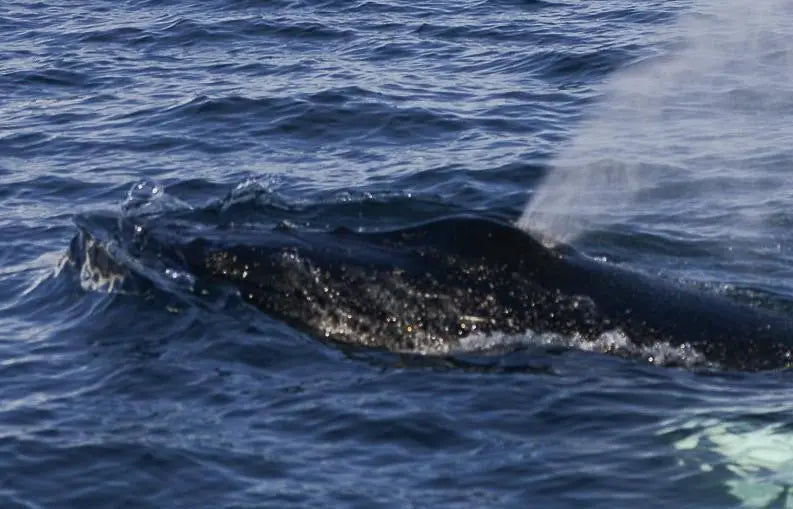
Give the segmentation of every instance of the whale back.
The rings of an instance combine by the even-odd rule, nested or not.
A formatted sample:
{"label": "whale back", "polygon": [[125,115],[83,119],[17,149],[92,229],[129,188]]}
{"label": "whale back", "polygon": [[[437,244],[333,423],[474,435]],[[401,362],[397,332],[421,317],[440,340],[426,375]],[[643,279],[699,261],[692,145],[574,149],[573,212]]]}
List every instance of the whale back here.
{"label": "whale back", "polygon": [[[317,231],[286,226],[256,230],[220,227],[195,222],[193,216],[168,220],[95,216],[77,218],[80,230],[71,247],[74,265],[92,264],[91,270],[104,274],[107,281],[150,281],[159,286],[177,291],[184,289],[200,294],[213,285],[229,286],[245,300],[271,316],[315,336],[336,342],[401,352],[442,354],[456,351],[473,336],[550,334],[570,339],[565,344],[585,347],[615,333],[628,339],[630,348],[618,345],[614,353],[635,356],[659,346],[695,352],[709,363],[729,368],[754,370],[787,367],[793,350],[793,325],[790,318],[585,257],[568,247],[548,249],[530,235],[506,223],[482,217],[454,216],[387,231],[359,232],[344,228]],[[159,274],[186,274],[185,285]],[[612,351],[608,344],[596,349]],[[133,273],[144,278],[128,278]]]}

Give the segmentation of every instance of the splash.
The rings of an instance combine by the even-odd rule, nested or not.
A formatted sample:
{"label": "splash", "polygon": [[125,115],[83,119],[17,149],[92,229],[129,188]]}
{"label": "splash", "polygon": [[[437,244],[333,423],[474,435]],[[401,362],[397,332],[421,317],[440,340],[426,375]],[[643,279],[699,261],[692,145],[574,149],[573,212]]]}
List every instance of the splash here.
{"label": "splash", "polygon": [[475,332],[467,336],[461,337],[458,345],[443,344],[425,346],[407,353],[418,353],[424,355],[439,355],[473,353],[496,354],[516,349],[529,348],[537,348],[541,350],[551,348],[561,348],[615,355],[627,358],[641,359],[652,365],[663,366],[680,366],[688,368],[703,367],[718,367],[712,363],[709,363],[703,354],[688,344],[675,346],[663,341],[642,345],[635,343],[620,328],[604,332],[594,339],[586,338],[578,334],[568,335],[550,332],[537,332],[529,329],[520,334],[512,334],[497,332],[483,334]]}
{"label": "splash", "polygon": [[125,199],[121,206],[122,211],[127,217],[158,215],[169,211],[188,210],[192,210],[192,206],[167,192],[163,184],[153,181],[142,180],[133,184],[129,190]]}
{"label": "splash", "polygon": [[552,164],[547,178],[535,194],[517,224],[545,239],[568,242],[587,231],[644,218],[643,224],[678,232],[683,218],[688,232],[704,236],[723,235],[723,226],[748,239],[762,234],[760,220],[779,208],[792,206],[789,171],[793,162],[793,36],[793,4],[788,0],[712,0],[699,3],[664,34],[666,55],[623,69],[604,85],[602,99]]}

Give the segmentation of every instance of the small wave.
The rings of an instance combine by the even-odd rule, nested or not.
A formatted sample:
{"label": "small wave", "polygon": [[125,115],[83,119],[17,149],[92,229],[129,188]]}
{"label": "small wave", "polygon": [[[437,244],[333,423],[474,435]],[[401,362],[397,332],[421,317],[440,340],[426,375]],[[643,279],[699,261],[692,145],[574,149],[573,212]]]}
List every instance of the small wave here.
{"label": "small wave", "polygon": [[378,94],[358,95],[356,89],[348,90],[335,88],[297,97],[262,97],[256,98],[233,95],[222,97],[200,96],[166,109],[148,108],[119,116],[116,120],[123,123],[131,122],[140,127],[182,127],[196,131],[196,120],[200,119],[200,132],[218,136],[232,124],[235,135],[234,143],[239,144],[239,130],[247,131],[254,136],[288,136],[303,139],[323,139],[329,141],[357,138],[374,139],[391,142],[423,134],[426,140],[442,139],[469,128],[472,120],[452,113],[423,107],[403,107],[380,99],[371,100],[366,97],[377,98]]}
{"label": "small wave", "polygon": [[105,29],[95,30],[91,30],[84,32],[80,35],[79,40],[84,43],[96,43],[100,44],[115,43],[122,43],[133,42],[145,36],[147,30],[132,26],[122,26]]}
{"label": "small wave", "polygon": [[293,40],[308,40],[319,41],[351,38],[354,34],[353,30],[338,29],[316,21],[307,21],[284,18],[269,19],[259,16],[246,16],[220,20],[206,21],[183,17],[168,20],[168,24],[164,26],[152,25],[147,31],[131,26],[89,32],[81,37],[83,42],[97,43],[116,42],[150,45],[177,45],[183,47],[228,41],[237,41],[243,38],[279,42]]}
{"label": "small wave", "polygon": [[8,79],[18,85],[25,86],[68,87],[91,88],[99,85],[94,78],[91,78],[88,74],[81,72],[62,69],[37,69],[39,70],[19,71],[5,74],[4,78]]}
{"label": "small wave", "polygon": [[383,224],[403,224],[425,220],[442,215],[464,212],[461,208],[439,198],[436,193],[412,191],[408,182],[401,186],[404,190],[383,189],[366,191],[353,189],[343,190],[319,190],[307,189],[305,183],[295,182],[281,175],[267,175],[249,178],[239,184],[222,199],[210,206],[220,214],[220,220],[225,223],[232,222],[255,226],[257,220],[259,227],[287,222],[326,227],[341,226],[362,230],[383,228]]}

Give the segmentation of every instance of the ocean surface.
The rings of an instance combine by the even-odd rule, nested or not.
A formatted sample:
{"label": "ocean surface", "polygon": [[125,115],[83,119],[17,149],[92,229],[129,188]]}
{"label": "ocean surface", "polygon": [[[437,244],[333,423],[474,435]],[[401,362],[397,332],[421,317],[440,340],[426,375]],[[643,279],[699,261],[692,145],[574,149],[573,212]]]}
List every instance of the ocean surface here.
{"label": "ocean surface", "polygon": [[[793,314],[793,7],[781,0],[602,0],[322,1],[250,0],[4,1],[0,5],[0,508],[21,507],[793,507],[793,374],[786,370],[750,373],[666,362],[664,356],[623,358],[585,346],[543,349],[529,330],[516,350],[473,348],[465,365],[441,355],[407,355],[339,345],[311,336],[249,306],[233,291],[194,293],[195,274],[139,258],[116,241],[112,219],[158,218],[195,229],[265,230],[284,225],[309,230],[385,231],[459,213],[518,223],[549,243],[563,241],[593,259],[783,314]],[[83,233],[91,235],[94,246],[72,241]],[[481,337],[488,346],[516,338]],[[99,250],[114,262],[100,267]]]}

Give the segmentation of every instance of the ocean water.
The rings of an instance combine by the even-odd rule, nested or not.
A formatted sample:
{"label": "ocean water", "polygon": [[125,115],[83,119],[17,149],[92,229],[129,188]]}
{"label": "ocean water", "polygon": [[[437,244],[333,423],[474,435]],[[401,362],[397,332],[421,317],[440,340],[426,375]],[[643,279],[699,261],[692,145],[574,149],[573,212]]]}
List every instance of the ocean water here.
{"label": "ocean water", "polygon": [[[192,293],[196,275],[138,257],[117,243],[108,219],[159,218],[187,228],[268,229],[285,224],[304,229],[390,230],[457,213],[517,222],[550,242],[564,241],[594,259],[787,315],[793,311],[793,123],[793,10],[783,1],[471,0],[452,2],[354,1],[8,1],[0,5],[0,507],[383,507],[793,507],[793,376],[786,370],[753,373],[666,365],[664,356],[621,358],[590,348],[521,348],[482,355],[482,347],[531,343],[532,335],[478,337],[465,364],[441,355],[408,355],[346,347],[315,338],[247,305],[232,291]],[[86,230],[97,242],[93,248],[72,240]],[[95,253],[109,254],[112,264],[105,266]]]}

